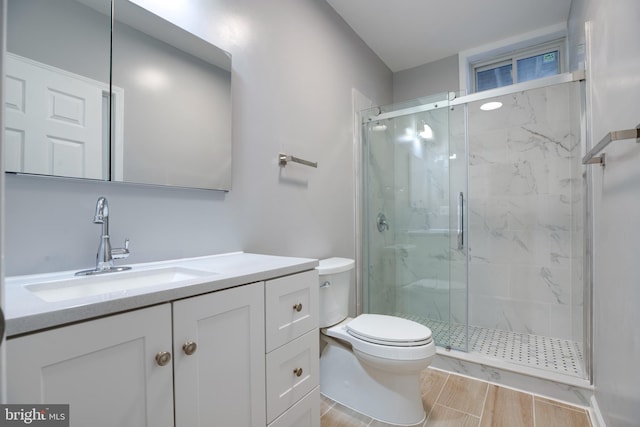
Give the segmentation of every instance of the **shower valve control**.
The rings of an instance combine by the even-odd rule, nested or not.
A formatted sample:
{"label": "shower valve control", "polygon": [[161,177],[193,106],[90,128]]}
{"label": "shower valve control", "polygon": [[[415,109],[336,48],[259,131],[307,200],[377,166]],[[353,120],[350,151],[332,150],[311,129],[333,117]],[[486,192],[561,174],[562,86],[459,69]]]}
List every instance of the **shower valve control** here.
{"label": "shower valve control", "polygon": [[389,230],[389,225],[386,217],[384,213],[379,213],[376,220],[377,222],[377,228],[379,232],[382,232],[386,230]]}

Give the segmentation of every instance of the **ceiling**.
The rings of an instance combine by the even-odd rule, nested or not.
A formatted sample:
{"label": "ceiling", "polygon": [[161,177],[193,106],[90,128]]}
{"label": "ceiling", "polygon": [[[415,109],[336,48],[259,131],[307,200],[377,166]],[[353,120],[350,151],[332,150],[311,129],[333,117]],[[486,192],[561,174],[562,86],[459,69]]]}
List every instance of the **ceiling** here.
{"label": "ceiling", "polygon": [[326,0],[393,72],[400,71],[450,56],[462,51],[567,21],[572,0]]}

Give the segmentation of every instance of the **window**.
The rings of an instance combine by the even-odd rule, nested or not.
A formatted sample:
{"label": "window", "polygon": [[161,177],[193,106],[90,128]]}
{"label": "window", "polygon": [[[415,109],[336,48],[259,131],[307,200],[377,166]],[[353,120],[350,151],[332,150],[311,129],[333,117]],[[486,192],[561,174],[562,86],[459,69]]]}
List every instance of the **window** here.
{"label": "window", "polygon": [[511,54],[480,63],[472,64],[475,92],[496,88],[562,73],[562,49],[563,39],[558,41],[533,48],[516,51]]}

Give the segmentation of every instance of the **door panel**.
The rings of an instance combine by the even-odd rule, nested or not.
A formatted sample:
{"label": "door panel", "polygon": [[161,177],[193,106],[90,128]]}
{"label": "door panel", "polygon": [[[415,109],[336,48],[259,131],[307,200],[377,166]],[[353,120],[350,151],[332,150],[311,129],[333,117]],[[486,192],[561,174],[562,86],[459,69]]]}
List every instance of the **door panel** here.
{"label": "door panel", "polygon": [[107,177],[103,167],[103,156],[107,155],[103,148],[103,126],[108,126],[103,121],[102,104],[103,92],[108,92],[108,86],[40,63],[9,54],[6,63],[6,105],[5,132],[9,154],[5,162],[6,171],[100,179]]}

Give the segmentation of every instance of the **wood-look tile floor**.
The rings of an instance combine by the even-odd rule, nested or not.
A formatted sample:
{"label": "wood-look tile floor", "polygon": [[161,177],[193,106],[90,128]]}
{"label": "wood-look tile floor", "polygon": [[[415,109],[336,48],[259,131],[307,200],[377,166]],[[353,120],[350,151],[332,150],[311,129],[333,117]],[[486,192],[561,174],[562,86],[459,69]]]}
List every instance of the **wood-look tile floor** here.
{"label": "wood-look tile floor", "polygon": [[[545,398],[431,368],[427,368],[421,375],[422,399],[427,417],[424,423],[419,424],[415,427],[592,427],[586,409]],[[321,427],[383,427],[389,425],[372,419],[349,409],[323,396],[321,403]]]}

